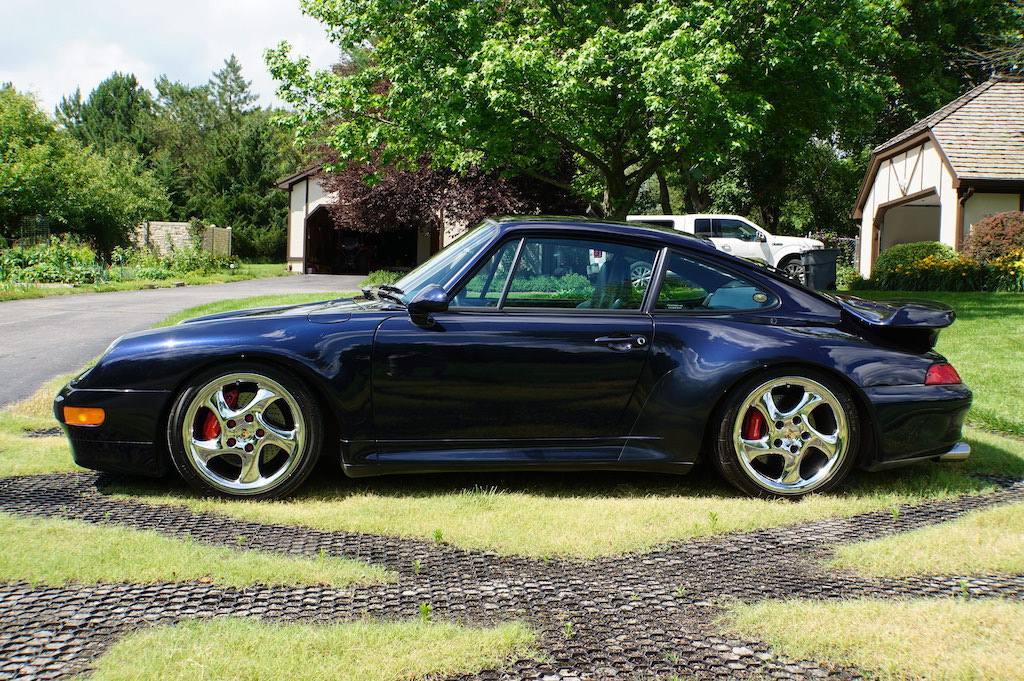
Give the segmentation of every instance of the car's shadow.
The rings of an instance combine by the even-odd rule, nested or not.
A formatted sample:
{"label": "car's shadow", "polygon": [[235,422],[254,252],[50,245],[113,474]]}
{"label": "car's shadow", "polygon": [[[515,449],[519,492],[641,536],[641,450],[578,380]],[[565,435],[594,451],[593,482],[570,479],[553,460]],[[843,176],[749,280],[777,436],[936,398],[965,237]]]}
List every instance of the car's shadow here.
{"label": "car's shadow", "polygon": [[[334,466],[322,463],[303,486],[290,498],[292,502],[336,500],[341,501],[353,496],[369,495],[385,498],[418,498],[479,493],[528,495],[550,500],[591,498],[618,499],[667,498],[684,497],[714,499],[743,498],[743,494],[726,483],[709,463],[700,464],[683,476],[650,473],[609,471],[543,472],[482,472],[410,474],[350,479]],[[1010,440],[987,437],[970,441],[974,453],[967,462],[954,464],[921,463],[877,473],[854,471],[842,485],[828,495],[839,497],[859,497],[880,496],[933,498],[981,491],[1004,479],[1024,479],[1024,458],[1009,448]],[[147,480],[135,478],[115,478],[104,488],[108,493],[133,495],[139,499],[177,497],[184,502],[202,497],[173,475],[160,480]]]}

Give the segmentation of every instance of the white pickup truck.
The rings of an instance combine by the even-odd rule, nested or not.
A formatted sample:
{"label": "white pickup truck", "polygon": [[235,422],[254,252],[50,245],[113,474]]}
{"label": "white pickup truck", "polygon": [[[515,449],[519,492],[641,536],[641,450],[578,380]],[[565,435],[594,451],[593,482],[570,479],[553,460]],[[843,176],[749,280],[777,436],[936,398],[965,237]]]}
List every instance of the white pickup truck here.
{"label": "white pickup truck", "polygon": [[824,248],[824,244],[818,240],[801,237],[775,236],[740,216],[719,214],[692,214],[688,215],[629,215],[626,220],[673,228],[680,231],[709,238],[719,250],[747,259],[762,261],[785,271],[792,276],[798,276],[802,273],[801,254],[806,251]]}

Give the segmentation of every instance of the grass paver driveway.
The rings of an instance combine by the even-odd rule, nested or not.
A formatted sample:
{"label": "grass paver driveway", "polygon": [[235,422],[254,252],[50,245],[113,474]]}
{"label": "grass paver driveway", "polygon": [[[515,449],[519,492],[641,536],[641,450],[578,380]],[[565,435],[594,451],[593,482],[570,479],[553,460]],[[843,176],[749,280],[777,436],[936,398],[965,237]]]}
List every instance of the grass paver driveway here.
{"label": "grass paver driveway", "polygon": [[876,577],[825,568],[837,546],[890,536],[959,517],[971,511],[1024,500],[1024,481],[1006,481],[994,492],[939,500],[846,518],[830,518],[787,526],[667,544],[649,552],[588,560],[526,558],[458,548],[441,542],[257,523],[177,506],[155,506],[132,499],[113,499],[101,491],[112,481],[96,473],[12,477],[0,480],[0,512],[147,529],[197,542],[292,555],[342,556],[377,565],[397,574],[397,581],[340,589],[323,586],[233,588],[203,583],[104,584],[45,587],[24,583],[0,585],[0,679],[67,677],[90,669],[97,657],[125,634],[155,623],[171,624],[194,618],[258,617],[279,622],[335,622],[415,618],[427,611],[431,619],[478,627],[520,621],[538,634],[534,655],[454,679],[552,678],[737,678],[857,679],[858,670],[829,663],[782,657],[760,640],[733,635],[720,619],[730,599],[749,603],[794,598],[833,601],[860,598],[986,598],[1020,604],[1024,598],[1024,576],[1007,574]]}

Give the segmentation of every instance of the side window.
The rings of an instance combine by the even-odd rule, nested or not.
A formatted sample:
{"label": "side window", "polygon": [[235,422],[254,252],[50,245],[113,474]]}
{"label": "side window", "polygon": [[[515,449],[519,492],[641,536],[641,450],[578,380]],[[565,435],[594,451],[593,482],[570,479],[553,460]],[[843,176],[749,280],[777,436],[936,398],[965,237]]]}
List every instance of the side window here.
{"label": "side window", "polygon": [[[519,242],[506,243],[487,260],[453,299],[453,305],[467,307],[535,308],[588,309],[639,309],[650,280],[656,250],[588,239],[529,237],[524,241],[517,261],[515,255]],[[507,298],[502,303],[501,296],[510,275]]]}
{"label": "side window", "polygon": [[517,247],[521,241],[516,240],[503,243],[491,258],[486,261],[470,280],[456,295],[452,301],[452,306],[465,307],[497,307],[513,264]]}
{"label": "side window", "polygon": [[712,221],[708,218],[699,218],[694,220],[694,233],[699,236],[709,237],[716,236],[712,231]]}
{"label": "side window", "polygon": [[639,309],[651,275],[655,254],[654,250],[588,239],[561,239],[535,237],[527,239],[512,277],[510,292],[504,304],[506,308],[524,308]]}
{"label": "side window", "polygon": [[768,290],[718,267],[695,260],[677,252],[672,252],[668,261],[664,279],[656,303],[656,309],[665,310],[752,310],[773,306],[777,301],[776,297]]}
{"label": "side window", "polygon": [[744,241],[752,242],[756,241],[758,232],[750,226],[740,220],[730,219],[715,219],[721,236],[725,238],[735,238]]}

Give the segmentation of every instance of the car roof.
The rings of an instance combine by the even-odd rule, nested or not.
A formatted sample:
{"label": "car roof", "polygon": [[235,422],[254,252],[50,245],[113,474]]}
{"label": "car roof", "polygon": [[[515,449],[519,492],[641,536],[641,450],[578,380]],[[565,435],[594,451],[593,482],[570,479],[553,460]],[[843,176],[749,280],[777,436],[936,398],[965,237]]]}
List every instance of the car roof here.
{"label": "car roof", "polygon": [[631,223],[581,217],[555,216],[505,216],[484,221],[492,224],[500,230],[502,234],[540,227],[606,234],[628,237],[653,238],[665,245],[675,245],[717,252],[716,248],[710,240],[667,227],[631,222]]}

